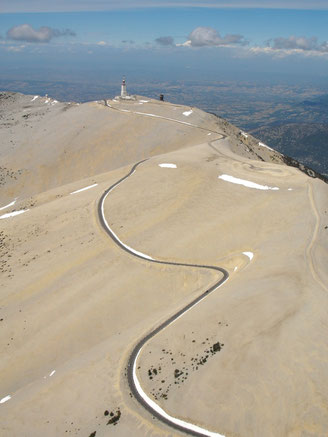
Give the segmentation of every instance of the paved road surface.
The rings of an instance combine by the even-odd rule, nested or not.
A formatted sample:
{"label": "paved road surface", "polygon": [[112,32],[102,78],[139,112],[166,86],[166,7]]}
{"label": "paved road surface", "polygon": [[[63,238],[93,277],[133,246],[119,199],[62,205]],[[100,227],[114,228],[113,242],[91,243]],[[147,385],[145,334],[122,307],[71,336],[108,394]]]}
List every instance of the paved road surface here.
{"label": "paved road surface", "polygon": [[128,381],[131,391],[138,401],[154,416],[171,427],[194,436],[222,437],[222,435],[217,433],[212,432],[192,424],[183,421],[169,415],[156,404],[142,389],[136,374],[136,362],[143,346],[153,337],[184,314],[211,293],[217,289],[228,279],[229,275],[227,271],[221,267],[204,265],[170,262],[166,262],[154,259],[130,248],[121,241],[111,229],[104,214],[104,202],[109,193],[126,179],[132,175],[136,169],[145,160],[139,162],[132,167],[129,173],[115,183],[104,192],[98,204],[98,213],[100,222],[105,231],[120,248],[132,255],[152,263],[214,270],[223,274],[223,277],[219,280],[214,285],[203,292],[202,294],[176,313],[139,341],[134,348],[128,360]]}

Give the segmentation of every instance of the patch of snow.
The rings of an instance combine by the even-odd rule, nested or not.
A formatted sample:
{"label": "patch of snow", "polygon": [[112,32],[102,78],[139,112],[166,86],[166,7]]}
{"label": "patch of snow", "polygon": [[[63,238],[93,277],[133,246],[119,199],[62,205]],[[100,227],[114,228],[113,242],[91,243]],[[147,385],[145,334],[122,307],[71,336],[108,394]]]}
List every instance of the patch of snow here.
{"label": "patch of snow", "polygon": [[174,119],[158,115],[149,113],[140,112],[136,111],[134,112],[126,110],[120,109],[120,111],[128,112],[136,114],[145,116],[154,117],[166,120],[172,121],[177,123],[186,125],[194,127],[198,127],[199,126],[190,123]]}
{"label": "patch of snow", "polygon": [[10,400],[12,398],[10,397],[12,396],[8,395],[6,396],[0,400],[0,404],[4,403]]}
{"label": "patch of snow", "polygon": [[14,205],[16,202],[17,198],[15,198],[14,201],[13,201],[5,206],[1,207],[0,210],[2,210]]}
{"label": "patch of snow", "polygon": [[95,184],[85,187],[70,193],[70,194],[74,194],[90,189],[98,185],[98,183],[95,183]]}
{"label": "patch of snow", "polygon": [[44,102],[45,104],[49,103],[49,99],[48,99]]}
{"label": "patch of snow", "polygon": [[241,135],[245,137],[246,138],[248,138],[248,136],[245,132],[241,131]]}
{"label": "patch of snow", "polygon": [[11,212],[13,213],[8,213],[0,216],[0,219],[4,219],[18,215],[22,214],[23,213],[24,213],[30,209],[25,209],[27,210],[22,210]]}
{"label": "patch of snow", "polygon": [[279,190],[279,188],[277,187],[271,187],[263,185],[258,184],[253,182],[241,179],[228,175],[222,174],[224,175],[218,176],[218,178],[226,181],[229,182],[245,186],[245,187],[257,189],[262,190]]}
{"label": "patch of snow", "polygon": [[254,255],[252,252],[243,252],[244,256],[245,254],[251,261],[253,259]]}
{"label": "patch of snow", "polygon": [[177,168],[177,165],[176,164],[168,163],[163,163],[158,165],[161,167],[164,168]]}
{"label": "patch of snow", "polygon": [[185,116],[188,116],[192,114],[194,112],[191,110],[189,111],[187,111],[183,112],[184,117]]}
{"label": "patch of snow", "polygon": [[161,117],[161,116],[149,113],[137,112],[136,113],[136,114],[149,116],[154,117],[160,118],[164,118],[166,117]]}
{"label": "patch of snow", "polygon": [[31,101],[32,102],[36,100],[39,96],[37,95],[38,96],[34,96]]}
{"label": "patch of snow", "polygon": [[140,256],[141,257],[149,260],[153,260],[153,258],[148,255],[145,254],[141,252],[136,250],[125,244],[118,238],[116,234],[112,231],[112,232],[119,242],[126,248],[135,254]]}
{"label": "patch of snow", "polygon": [[57,100],[53,100],[51,104],[54,105],[58,103],[58,101]]}
{"label": "patch of snow", "polygon": [[257,143],[261,146],[266,148],[272,151],[273,151],[275,150],[271,148],[265,144],[261,142]]}
{"label": "patch of snow", "polygon": [[45,379],[47,379],[48,375],[50,377],[54,375],[56,372],[56,370],[53,370],[50,374],[43,377]]}

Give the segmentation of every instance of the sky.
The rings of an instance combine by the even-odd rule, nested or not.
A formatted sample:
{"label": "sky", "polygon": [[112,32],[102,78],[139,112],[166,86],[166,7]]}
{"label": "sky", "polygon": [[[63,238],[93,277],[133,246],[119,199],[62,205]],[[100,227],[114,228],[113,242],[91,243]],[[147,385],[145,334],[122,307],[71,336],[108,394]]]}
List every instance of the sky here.
{"label": "sky", "polygon": [[292,77],[326,78],[328,71],[328,0],[229,0],[180,0],[176,1],[150,0],[59,0],[55,2],[47,0],[0,0],[0,78],[21,78],[61,80],[104,80],[124,75],[147,80],[218,80],[230,77],[256,77],[273,78],[280,75]]}

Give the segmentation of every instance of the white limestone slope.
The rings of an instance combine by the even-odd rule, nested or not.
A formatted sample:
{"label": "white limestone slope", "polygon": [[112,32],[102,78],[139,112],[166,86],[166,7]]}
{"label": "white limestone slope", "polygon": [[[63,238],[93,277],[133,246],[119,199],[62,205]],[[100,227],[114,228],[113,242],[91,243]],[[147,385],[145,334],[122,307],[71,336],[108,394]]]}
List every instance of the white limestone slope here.
{"label": "white limestone slope", "polygon": [[[23,149],[16,146],[16,164],[1,150],[15,177],[4,180],[1,213],[0,337],[2,354],[0,365],[0,434],[14,436],[19,435],[53,436],[77,433],[137,437],[174,434],[167,426],[152,418],[130,395],[124,368],[130,353],[140,339],[219,280],[220,273],[211,270],[154,264],[153,259],[224,267],[229,273],[229,280],[144,345],[135,363],[134,376],[144,396],[167,416],[196,430],[204,429],[209,435],[272,436],[309,431],[314,435],[324,435],[327,429],[327,371],[323,364],[328,358],[327,336],[325,331],[327,299],[327,185],[292,168],[271,162],[275,152],[257,144],[253,145],[251,135],[241,144],[238,134],[223,127],[217,119],[194,108],[191,115],[183,115],[191,109],[143,98],[138,102],[109,102],[111,108],[96,102],[84,105],[44,104],[45,98],[26,96],[26,102],[34,108],[30,127],[35,143],[28,136],[24,146],[29,154],[17,158]],[[120,247],[99,227],[98,202],[104,191],[128,173],[133,162],[150,156],[130,177],[108,193],[101,207],[107,224],[123,247],[146,259],[138,259]],[[8,140],[23,138],[28,129],[18,124],[10,129],[1,128]],[[116,426],[107,424],[111,416],[104,416],[105,410],[122,413]],[[260,148],[266,162],[252,159],[255,155],[245,149]],[[46,134],[41,131],[37,111],[48,108],[43,120]],[[32,163],[27,156],[37,155],[42,143],[45,150]],[[20,176],[24,158],[29,171]],[[120,137],[121,129],[129,127],[129,135]],[[187,118],[196,127],[181,123]]]}

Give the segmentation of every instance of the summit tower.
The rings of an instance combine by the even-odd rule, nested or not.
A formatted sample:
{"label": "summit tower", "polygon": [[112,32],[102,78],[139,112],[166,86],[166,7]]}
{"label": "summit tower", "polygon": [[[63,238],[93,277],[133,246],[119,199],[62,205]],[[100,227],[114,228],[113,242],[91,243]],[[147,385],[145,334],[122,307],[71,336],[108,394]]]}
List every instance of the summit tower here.
{"label": "summit tower", "polygon": [[126,82],[125,77],[123,77],[121,88],[121,98],[125,98],[127,97]]}

